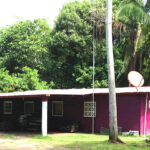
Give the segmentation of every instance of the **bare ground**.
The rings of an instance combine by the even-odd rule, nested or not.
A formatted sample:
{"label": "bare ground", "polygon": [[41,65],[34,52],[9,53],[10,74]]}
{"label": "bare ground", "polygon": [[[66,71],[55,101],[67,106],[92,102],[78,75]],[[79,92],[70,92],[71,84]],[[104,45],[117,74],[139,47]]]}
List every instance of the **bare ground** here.
{"label": "bare ground", "polygon": [[[0,133],[0,150],[70,150],[67,148],[62,147],[58,148],[54,148],[50,143],[46,142],[40,142],[42,141],[35,142],[30,140],[30,138],[37,135],[38,134],[24,133],[14,133],[15,136],[11,138],[6,138],[6,135],[10,135],[5,133]],[[55,135],[57,134],[52,134]],[[57,135],[59,135],[58,133]]]}

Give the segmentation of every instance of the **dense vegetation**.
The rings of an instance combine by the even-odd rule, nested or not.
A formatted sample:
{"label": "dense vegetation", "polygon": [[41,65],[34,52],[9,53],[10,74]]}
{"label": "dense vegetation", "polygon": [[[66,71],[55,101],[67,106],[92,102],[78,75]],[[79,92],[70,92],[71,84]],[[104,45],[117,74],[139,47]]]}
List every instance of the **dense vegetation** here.
{"label": "dense vegetation", "polygon": [[[93,44],[94,42],[95,54],[95,87],[107,87],[107,67],[106,56],[105,33],[105,0],[96,0],[92,3],[87,0],[81,1],[77,1],[66,3],[55,21],[55,25],[52,29],[45,19],[39,19],[32,21],[21,21],[8,27],[0,29],[0,92],[4,92],[15,91],[40,89],[57,88],[88,88],[92,87],[93,54]],[[150,77],[150,30],[148,21],[144,23],[133,16],[126,13],[122,14],[123,7],[128,6],[131,2],[134,4],[138,3],[141,8],[147,13],[150,5],[142,6],[142,0],[132,0],[134,1],[126,0],[114,0],[113,9],[114,12],[113,17],[113,38],[114,50],[115,64],[116,86],[128,86],[127,73],[131,70],[131,66],[133,62],[131,57],[134,49],[135,49],[135,42],[137,39],[137,34],[139,30],[139,22],[140,24],[140,29],[141,33],[139,42],[136,45],[136,62],[134,70],[141,72],[144,76],[146,82],[145,85],[150,85],[149,81]]]}

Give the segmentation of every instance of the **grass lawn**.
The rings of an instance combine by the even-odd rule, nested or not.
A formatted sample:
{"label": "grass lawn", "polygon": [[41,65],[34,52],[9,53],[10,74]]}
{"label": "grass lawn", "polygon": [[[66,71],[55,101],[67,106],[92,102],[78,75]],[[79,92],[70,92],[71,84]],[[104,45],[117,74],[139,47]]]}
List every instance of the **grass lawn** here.
{"label": "grass lawn", "polygon": [[99,135],[93,134],[95,135],[89,134],[81,134],[78,133],[74,134],[70,134],[50,135],[45,137],[39,136],[35,136],[30,140],[35,141],[42,141],[52,145],[57,148],[60,147],[64,147],[69,149],[70,150],[150,150],[150,147],[147,147],[147,145],[144,138],[143,137],[125,136],[119,136],[121,137],[119,138],[128,144],[123,145],[117,144],[112,144],[108,143],[108,135]]}

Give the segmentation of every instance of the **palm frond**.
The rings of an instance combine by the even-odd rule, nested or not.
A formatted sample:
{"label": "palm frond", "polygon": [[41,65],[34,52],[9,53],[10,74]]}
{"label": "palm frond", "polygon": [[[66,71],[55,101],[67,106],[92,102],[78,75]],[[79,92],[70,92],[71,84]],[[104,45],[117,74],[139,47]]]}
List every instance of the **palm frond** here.
{"label": "palm frond", "polygon": [[132,2],[136,5],[142,8],[142,6],[144,10],[144,7],[143,0],[131,0],[131,2]]}
{"label": "palm frond", "polygon": [[144,11],[143,7],[140,7],[137,3],[136,5],[133,1],[132,3],[127,4],[123,7],[121,9],[118,13],[117,16],[117,20],[121,21],[122,22],[134,23],[129,21],[129,20],[134,21],[138,23],[150,24],[150,18],[148,14],[147,15],[146,11]]}
{"label": "palm frond", "polygon": [[119,80],[122,75],[125,74],[126,71],[127,73],[129,65],[131,58],[132,51],[130,49],[126,49],[126,51],[125,55],[122,69],[121,69],[119,74],[117,75],[116,80]]}
{"label": "palm frond", "polygon": [[150,11],[150,0],[147,0],[147,2],[145,6],[145,9],[148,14]]}

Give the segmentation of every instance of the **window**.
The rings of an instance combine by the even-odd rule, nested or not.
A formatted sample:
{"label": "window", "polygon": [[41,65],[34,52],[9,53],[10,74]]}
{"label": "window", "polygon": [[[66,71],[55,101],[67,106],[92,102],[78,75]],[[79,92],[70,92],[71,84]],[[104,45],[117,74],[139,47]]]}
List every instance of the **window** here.
{"label": "window", "polygon": [[12,114],[12,101],[4,101],[4,114]]}
{"label": "window", "polygon": [[96,117],[96,102],[94,102],[94,106],[93,107],[93,102],[84,102],[84,117]]}
{"label": "window", "polygon": [[24,114],[30,114],[34,113],[34,102],[32,101],[25,101],[24,104]]}
{"label": "window", "polygon": [[52,116],[63,116],[63,102],[61,101],[53,101],[52,104]]}

